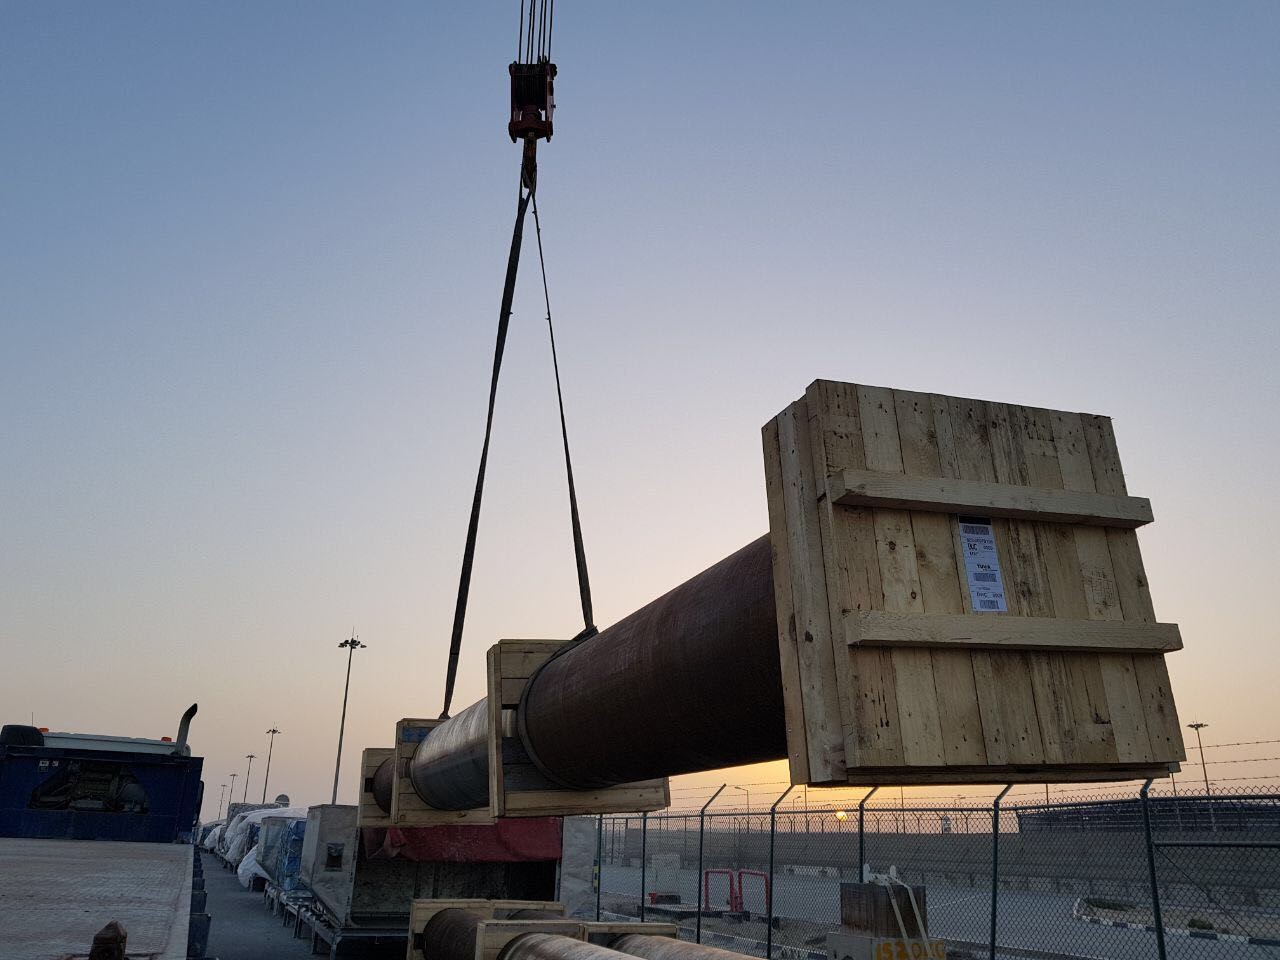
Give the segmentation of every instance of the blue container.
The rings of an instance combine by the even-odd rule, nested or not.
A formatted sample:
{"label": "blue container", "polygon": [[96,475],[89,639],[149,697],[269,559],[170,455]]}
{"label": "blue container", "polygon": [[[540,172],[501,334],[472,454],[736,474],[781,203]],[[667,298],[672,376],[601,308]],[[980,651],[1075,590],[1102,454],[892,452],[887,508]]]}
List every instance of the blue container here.
{"label": "blue container", "polygon": [[0,745],[0,836],[158,842],[190,842],[202,794],[200,757],[49,747]]}

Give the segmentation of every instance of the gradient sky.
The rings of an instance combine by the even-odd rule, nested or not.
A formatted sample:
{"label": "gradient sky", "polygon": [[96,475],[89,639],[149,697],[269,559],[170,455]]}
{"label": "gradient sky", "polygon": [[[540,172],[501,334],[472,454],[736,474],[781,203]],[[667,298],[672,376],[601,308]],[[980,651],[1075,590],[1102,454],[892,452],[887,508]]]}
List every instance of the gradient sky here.
{"label": "gradient sky", "polygon": [[[1209,720],[1208,743],[1280,738],[1275,570],[1280,270],[1280,5],[1273,3],[562,3],[556,20],[557,136],[542,152],[540,199],[585,532],[600,624],[608,624],[767,529],[758,428],[819,377],[1111,414],[1133,493],[1152,498],[1158,520],[1141,537],[1160,619],[1181,623],[1187,648],[1169,659],[1182,717]],[[515,52],[516,3],[15,3],[0,6],[0,617],[2,719],[81,731],[160,736],[198,699],[192,735],[212,794],[280,727],[271,785],[303,803],[328,800],[344,663],[336,644],[355,628],[370,648],[357,654],[341,798],[354,798],[358,749],[390,742],[397,718],[436,713],[480,432],[520,154],[506,138],[507,64]],[[483,695],[483,650],[501,636],[570,636],[578,625],[550,364],[532,260],[526,259],[504,374],[457,703]],[[1275,776],[1280,763],[1217,766],[1215,776]],[[735,775],[754,782],[781,778],[776,766]],[[719,773],[679,784],[689,798]]]}

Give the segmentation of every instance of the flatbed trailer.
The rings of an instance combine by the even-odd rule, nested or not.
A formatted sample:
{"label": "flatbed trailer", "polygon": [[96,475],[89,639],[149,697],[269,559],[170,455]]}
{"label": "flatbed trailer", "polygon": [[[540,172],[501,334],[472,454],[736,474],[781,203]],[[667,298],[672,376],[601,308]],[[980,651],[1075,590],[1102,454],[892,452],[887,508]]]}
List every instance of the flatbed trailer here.
{"label": "flatbed trailer", "polygon": [[[65,960],[87,956],[95,934],[114,919],[120,922],[127,932],[127,956],[159,960],[186,960],[190,945],[198,948],[195,956],[203,957],[209,918],[203,913],[204,895],[196,848],[187,844],[54,839],[0,838],[0,955],[6,960]],[[194,891],[197,923],[192,924]]]}

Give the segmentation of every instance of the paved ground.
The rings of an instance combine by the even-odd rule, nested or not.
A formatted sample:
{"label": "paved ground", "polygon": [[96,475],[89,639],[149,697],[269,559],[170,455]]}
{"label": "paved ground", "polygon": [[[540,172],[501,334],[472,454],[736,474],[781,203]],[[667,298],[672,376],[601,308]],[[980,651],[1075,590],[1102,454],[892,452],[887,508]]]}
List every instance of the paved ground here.
{"label": "paved ground", "polygon": [[87,954],[95,933],[112,920],[119,920],[127,929],[129,954],[154,954],[160,960],[175,960],[186,956],[189,911],[192,847],[172,844],[2,838],[0,842],[0,957],[4,960],[60,960],[68,955]]}
{"label": "paved ground", "polygon": [[211,855],[204,858],[208,911],[212,918],[209,942],[209,956],[222,960],[286,960],[309,957],[309,937],[293,939],[291,925],[281,925],[281,917],[273,916],[265,906],[261,893],[252,893],[241,887],[234,873],[226,869]]}
{"label": "paved ground", "polygon": [[[1091,925],[1072,918],[1075,896],[1001,889],[997,943],[1005,946],[1077,957],[1111,960],[1157,960],[1155,933]],[[983,888],[929,885],[928,908],[931,933],[936,937],[983,944],[988,943],[990,919],[990,890]],[[781,876],[774,893],[776,915],[783,918],[784,930],[775,933],[775,943],[821,949],[805,942],[813,923],[796,923],[794,927],[805,931],[794,944],[787,938],[786,918],[835,925],[839,917],[839,882],[832,878]],[[1172,960],[1279,960],[1280,949],[1170,935],[1167,939],[1167,955]],[[603,900],[607,911],[610,899],[636,901],[640,890],[640,868],[606,865],[603,874]],[[651,869],[647,888],[679,891],[682,902],[697,903],[696,870],[667,871],[656,883]],[[745,892],[745,906],[754,912],[764,913],[763,887],[753,880]],[[763,940],[766,931],[763,922],[731,925],[737,935]],[[724,877],[711,883],[711,901],[725,896]]]}

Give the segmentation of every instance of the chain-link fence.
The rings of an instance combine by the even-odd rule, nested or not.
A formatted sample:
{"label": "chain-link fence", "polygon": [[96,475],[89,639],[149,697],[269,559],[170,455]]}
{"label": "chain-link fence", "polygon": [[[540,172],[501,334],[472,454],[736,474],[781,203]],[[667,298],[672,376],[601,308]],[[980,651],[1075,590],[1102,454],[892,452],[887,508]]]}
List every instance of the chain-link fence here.
{"label": "chain-link fence", "polygon": [[1280,794],[1082,797],[1068,802],[987,801],[929,805],[865,802],[842,809],[819,807],[746,809],[600,818],[600,916],[675,921],[683,937],[757,956],[801,960],[825,960],[828,935],[841,926],[841,883],[895,879],[926,890],[922,905],[930,938],[945,941],[948,957],[1099,958],[1175,958],[1179,960],[1280,959]]}

